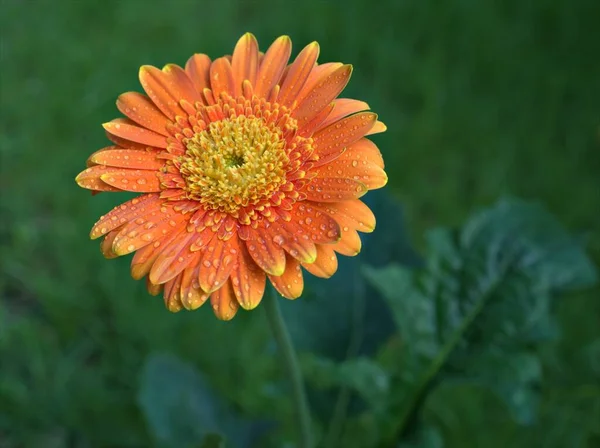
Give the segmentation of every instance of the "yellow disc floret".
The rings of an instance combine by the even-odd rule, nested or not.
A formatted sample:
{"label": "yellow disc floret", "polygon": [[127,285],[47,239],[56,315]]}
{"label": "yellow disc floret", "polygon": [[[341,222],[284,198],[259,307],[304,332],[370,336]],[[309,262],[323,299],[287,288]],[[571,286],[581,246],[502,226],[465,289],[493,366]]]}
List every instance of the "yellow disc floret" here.
{"label": "yellow disc floret", "polygon": [[258,117],[248,117],[242,115],[211,123],[202,131],[185,141],[186,151],[180,158],[180,171],[185,183],[184,189],[188,198],[203,203],[206,208],[234,214],[241,207],[252,205],[271,196],[282,185],[286,182],[285,168],[289,161],[285,148],[285,141],[279,127]]}

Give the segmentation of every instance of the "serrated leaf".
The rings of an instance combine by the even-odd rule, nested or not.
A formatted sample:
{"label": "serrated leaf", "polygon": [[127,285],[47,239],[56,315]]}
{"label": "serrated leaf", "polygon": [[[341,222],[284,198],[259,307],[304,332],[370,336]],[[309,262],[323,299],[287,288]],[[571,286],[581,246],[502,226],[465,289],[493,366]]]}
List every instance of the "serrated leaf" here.
{"label": "serrated leaf", "polygon": [[467,379],[488,386],[504,399],[515,419],[521,423],[532,423],[536,412],[537,394],[535,387],[541,376],[538,359],[527,352],[528,345],[552,338],[556,332],[551,309],[551,297],[556,293],[592,285],[597,277],[594,267],[577,241],[564,231],[555,219],[538,206],[518,201],[502,200],[495,206],[476,215],[458,232],[439,228],[427,236],[429,252],[425,269],[415,272],[394,264],[382,269],[367,268],[364,275],[383,295],[391,308],[402,342],[402,351],[397,355],[395,368],[400,379],[395,410],[401,417],[395,431],[400,431],[434,379],[447,377]]}

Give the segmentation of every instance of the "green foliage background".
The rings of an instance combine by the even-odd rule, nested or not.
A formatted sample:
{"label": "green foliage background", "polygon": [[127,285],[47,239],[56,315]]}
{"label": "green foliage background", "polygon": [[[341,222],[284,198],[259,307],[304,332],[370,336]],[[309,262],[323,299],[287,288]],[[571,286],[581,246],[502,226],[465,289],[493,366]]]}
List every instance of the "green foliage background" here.
{"label": "green foliage background", "polygon": [[[294,428],[289,396],[262,311],[240,314],[230,324],[216,321],[209,309],[172,315],[128,275],[128,259],[105,261],[87,235],[95,219],[123,199],[109,193],[92,198],[73,183],[88,154],[106,144],[100,124],[118,116],[113,100],[123,91],[140,90],[136,73],[141,64],[183,63],[193,53],[228,54],[242,32],[253,31],[263,48],[280,34],[290,34],[297,50],[314,39],[321,43],[321,60],[354,63],[354,75],[345,95],[365,99],[388,126],[388,132],[374,138],[384,154],[389,179],[388,196],[377,192],[370,197],[380,224],[357,261],[347,261],[330,282],[310,282],[304,299],[284,306],[309,382],[319,438],[331,446],[499,447],[503,446],[588,447],[599,445],[600,288],[582,289],[592,283],[591,268],[573,240],[582,241],[597,266],[600,259],[600,26],[600,4],[595,0],[481,1],[477,0],[321,1],[91,1],[1,0],[0,5],[1,60],[0,203],[0,447],[93,447],[194,446],[208,431],[225,433],[231,446],[293,446]],[[574,237],[570,237],[546,214],[513,204],[525,224],[515,226],[527,249],[559,256],[558,262],[504,281],[499,306],[478,315],[476,335],[468,333],[425,385],[401,430],[397,430],[403,404],[403,382],[430,360],[429,333],[401,324],[412,303],[385,290],[390,285],[427,300],[437,296],[425,287],[441,266],[447,281],[435,291],[453,291],[453,281],[470,292],[492,259],[488,247],[457,244],[478,222],[474,212],[486,207],[499,224],[485,228],[492,240],[502,233],[508,215],[494,214],[496,199],[507,194],[542,203]],[[532,331],[499,342],[495,335],[525,325],[521,319],[541,310],[502,300],[518,298],[544,304],[548,322],[536,321]],[[571,285],[549,281],[572,268],[586,278]],[[471,294],[439,295],[451,301]],[[463,230],[426,232],[441,226]],[[404,209],[388,205],[392,195]],[[450,313],[441,320],[454,329]]]}

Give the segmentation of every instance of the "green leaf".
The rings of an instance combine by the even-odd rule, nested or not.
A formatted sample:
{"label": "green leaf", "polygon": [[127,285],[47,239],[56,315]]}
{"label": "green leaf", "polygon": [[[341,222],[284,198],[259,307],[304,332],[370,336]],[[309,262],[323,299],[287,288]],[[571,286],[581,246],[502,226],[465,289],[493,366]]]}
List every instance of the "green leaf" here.
{"label": "green leaf", "polygon": [[139,404],[156,439],[162,446],[179,448],[192,447],[214,448],[224,446],[223,434],[227,436],[233,447],[251,446],[251,442],[262,430],[264,425],[243,420],[227,409],[224,404],[194,368],[171,354],[152,354],[148,358],[143,369],[138,397]]}
{"label": "green leaf", "polygon": [[428,254],[426,268],[416,271],[393,265],[382,268],[365,268],[365,276],[383,295],[391,308],[402,344],[394,359],[398,379],[393,410],[401,416],[394,432],[402,431],[431,386],[434,379],[468,381],[488,387],[503,399],[517,421],[523,424],[534,422],[538,400],[536,387],[541,375],[539,360],[528,350],[531,345],[554,337],[556,330],[551,308],[551,298],[557,293],[589,286],[596,282],[597,274],[578,241],[565,232],[555,219],[538,206],[514,200],[502,200],[494,207],[475,215],[459,232],[439,228],[428,235]]}

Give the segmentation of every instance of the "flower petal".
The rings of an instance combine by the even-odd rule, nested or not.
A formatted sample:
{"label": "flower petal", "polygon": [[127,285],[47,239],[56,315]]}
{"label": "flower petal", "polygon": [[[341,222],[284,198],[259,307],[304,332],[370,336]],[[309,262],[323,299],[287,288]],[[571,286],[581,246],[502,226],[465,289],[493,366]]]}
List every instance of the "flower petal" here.
{"label": "flower petal", "polygon": [[[124,226],[113,244],[113,251],[120,256],[125,255],[141,248],[151,243],[156,244],[162,237],[173,233],[178,234],[183,232],[186,226],[188,217],[174,210],[173,207],[162,206],[158,209],[148,209],[144,215],[140,213],[136,219],[131,221]],[[165,247],[170,247],[166,243]],[[159,283],[154,280],[153,283]]]}
{"label": "flower petal", "polygon": [[115,207],[108,213],[100,218],[91,229],[90,238],[95,239],[141,215],[146,214],[149,209],[159,210],[161,202],[157,194],[145,194],[124,203]]}
{"label": "flower petal", "polygon": [[369,190],[381,188],[386,185],[388,179],[387,175],[383,169],[377,165],[366,160],[366,157],[360,152],[360,148],[350,146],[341,156],[329,163],[317,169],[317,178],[324,178],[341,176],[339,173],[346,177],[363,183]]}
{"label": "flower petal", "polygon": [[364,233],[370,233],[375,229],[376,223],[375,217],[373,213],[366,204],[359,200],[352,200],[334,203],[312,203],[314,206],[319,208],[335,219],[344,231],[346,226]]}
{"label": "flower petal", "polygon": [[145,65],[140,68],[139,77],[142,86],[150,98],[154,103],[170,120],[174,120],[176,116],[185,116],[187,115],[180,105],[180,100],[186,100],[193,103],[194,99],[189,97],[186,87],[179,84],[179,78],[168,71],[164,71],[152,66]]}
{"label": "flower petal", "polygon": [[289,66],[289,70],[282,85],[279,95],[279,103],[288,106],[292,104],[305,84],[317,60],[319,53],[319,43],[313,42],[303,49],[298,55],[293,63]]}
{"label": "flower petal", "polygon": [[210,58],[204,54],[195,54],[189,58],[185,66],[185,70],[198,93],[202,93],[205,88],[209,88],[210,84],[210,77],[209,73],[211,62]]}
{"label": "flower petal", "polygon": [[353,99],[339,98],[333,101],[334,108],[332,112],[322,124],[321,127],[325,127],[335,122],[340,120],[349,115],[353,114],[370,109],[369,105],[365,102]]}
{"label": "flower petal", "polygon": [[381,121],[377,121],[371,130],[366,134],[364,135],[373,135],[373,134],[385,132],[387,129],[386,125],[382,122]]}
{"label": "flower petal", "polygon": [[[315,245],[311,240],[309,234],[303,232],[301,228],[294,222],[286,222],[281,219],[271,225],[271,236],[274,242],[281,247],[294,258],[306,263],[311,263],[316,259],[317,253]],[[304,233],[300,236],[300,232]]]}
{"label": "flower petal", "polygon": [[156,285],[150,282],[149,278],[147,276],[146,278],[146,286],[148,291],[150,295],[155,296],[159,295],[164,289],[164,285]]}
{"label": "flower petal", "polygon": [[235,97],[239,96],[242,91],[242,85],[245,80],[249,80],[252,86],[255,86],[258,69],[258,44],[254,35],[250,33],[245,33],[238,41],[234,50],[231,63],[233,75],[235,82]]}
{"label": "flower petal", "polygon": [[340,178],[319,178],[317,177],[304,189],[308,200],[326,202],[336,202],[360,198],[368,191],[367,187],[362,183],[352,179]]}
{"label": "flower petal", "polygon": [[166,125],[170,122],[167,118],[155,105],[147,96],[137,92],[128,92],[119,96],[116,102],[117,108],[130,119],[143,127],[162,135],[167,136]]}
{"label": "flower petal", "polygon": [[294,218],[293,221],[295,226],[294,233],[303,238],[311,241],[316,244],[325,244],[332,243],[338,240],[340,235],[340,231],[339,224],[330,216],[319,208],[311,206],[311,203],[301,202],[295,204],[290,212]]}
{"label": "flower petal", "polygon": [[205,293],[200,287],[198,280],[199,264],[201,253],[195,253],[188,266],[182,271],[181,297],[182,305],[189,310],[195,310],[205,303],[210,295],[209,293]]}
{"label": "flower petal", "polygon": [[384,167],[384,161],[380,151],[378,147],[370,140],[366,138],[362,138],[348,147],[346,152],[356,154],[356,157],[363,162],[366,161],[379,167],[383,169]]}
{"label": "flower petal", "polygon": [[215,99],[218,99],[221,93],[224,92],[230,95],[234,95],[235,91],[235,84],[231,65],[228,59],[223,57],[217,59],[211,64],[210,71],[210,79],[211,87]]}
{"label": "flower petal", "polygon": [[167,148],[167,141],[166,137],[155,132],[136,125],[133,121],[126,119],[116,119],[102,125],[107,132],[121,138],[148,146],[159,148]]}
{"label": "flower petal", "polygon": [[285,270],[281,276],[273,276],[269,275],[269,279],[277,291],[286,298],[291,299],[296,299],[302,295],[304,283],[300,264],[297,260],[290,256],[286,256],[286,266]]}
{"label": "flower petal", "polygon": [[78,175],[75,180],[80,187],[91,190],[98,191],[110,191],[114,192],[122,190],[110,185],[101,180],[101,176],[111,169],[110,168],[95,165],[87,168]]}
{"label": "flower petal", "polygon": [[278,245],[274,243],[271,235],[263,229],[251,232],[250,240],[245,241],[249,254],[259,267],[269,274],[277,276],[282,274],[285,269],[285,251]]}
{"label": "flower petal", "polygon": [[340,240],[335,244],[332,247],[335,251],[343,255],[348,256],[354,256],[360,253],[361,248],[362,244],[358,233],[354,230],[348,227],[343,226]]}
{"label": "flower petal", "polygon": [[164,294],[163,294],[165,305],[169,311],[174,312],[181,311],[183,307],[181,301],[181,285],[182,275],[180,274],[168,282],[164,286]]}
{"label": "flower petal", "polygon": [[302,266],[313,275],[323,278],[330,278],[337,270],[338,264],[336,255],[332,245],[321,245],[317,245],[317,258],[313,263],[309,264],[302,263]]}
{"label": "flower petal", "polygon": [[231,320],[237,312],[239,308],[239,304],[236,299],[234,291],[230,281],[228,280],[222,287],[213,293],[210,298],[214,313],[220,320]]}
{"label": "flower petal", "polygon": [[266,276],[264,272],[252,259],[248,253],[245,244],[240,244],[240,254],[237,264],[231,272],[231,282],[238,301],[243,309],[250,310],[256,307],[260,302],[264,294],[266,282]]}
{"label": "flower petal", "polygon": [[112,248],[114,240],[118,234],[121,229],[117,228],[107,234],[104,238],[101,243],[101,251],[104,257],[108,259],[113,259],[119,256],[113,252]]}
{"label": "flower petal", "polygon": [[179,97],[179,103],[184,100],[193,105],[198,101],[202,100],[200,93],[196,91],[194,83],[193,83],[185,70],[176,64],[166,64],[161,71],[166,74],[176,92]]}
{"label": "flower petal", "polygon": [[111,167],[104,173],[100,177],[102,181],[116,188],[126,191],[145,193],[159,192],[161,190],[159,177],[157,171],[139,170],[133,170],[121,168],[113,168]]}
{"label": "flower petal", "polygon": [[203,291],[210,293],[220,288],[230,276],[231,272],[236,264],[239,256],[239,245],[237,235],[225,241],[215,236],[204,250],[200,259],[199,276],[199,284]]}
{"label": "flower petal", "polygon": [[156,284],[165,283],[179,275],[190,263],[197,254],[190,250],[190,246],[195,236],[195,232],[190,232],[180,231],[175,239],[165,247],[163,251],[156,260],[151,269],[149,276],[151,281]]}
{"label": "flower petal", "polygon": [[349,146],[364,136],[373,126],[377,119],[377,115],[370,112],[365,112],[356,114],[334,123],[320,130],[313,135],[315,153],[319,156],[319,160],[315,162],[315,166],[320,166],[328,163],[338,157]]}
{"label": "flower petal", "polygon": [[303,89],[306,93],[298,98],[297,108],[293,111],[292,116],[298,120],[300,126],[307,123],[325,107],[335,99],[346,86],[350,78],[352,70],[352,65],[343,65],[330,73],[326,72],[317,82],[314,87],[309,90]]}
{"label": "flower petal", "polygon": [[274,86],[278,84],[290,57],[292,45],[290,38],[287,36],[282,36],[275,40],[265,54],[259,68],[255,89],[255,94],[260,97],[268,97]]}
{"label": "flower petal", "polygon": [[144,151],[129,149],[123,149],[113,146],[98,151],[90,156],[89,161],[95,164],[119,168],[123,168],[149,170],[158,170],[165,164],[165,160],[157,158],[158,151],[148,150]]}

